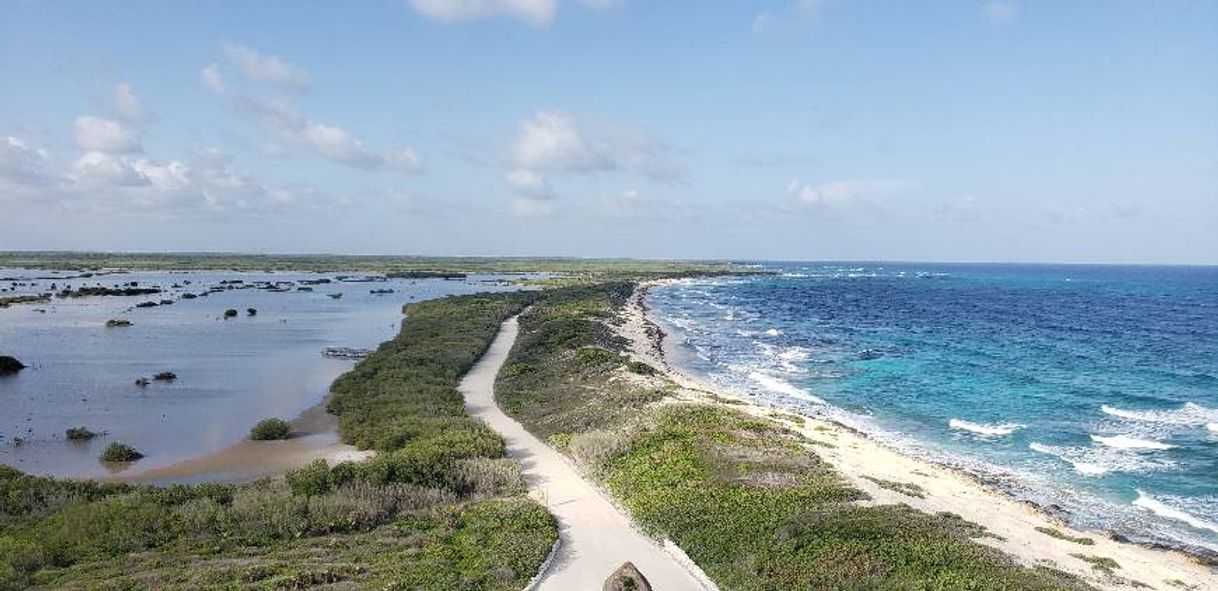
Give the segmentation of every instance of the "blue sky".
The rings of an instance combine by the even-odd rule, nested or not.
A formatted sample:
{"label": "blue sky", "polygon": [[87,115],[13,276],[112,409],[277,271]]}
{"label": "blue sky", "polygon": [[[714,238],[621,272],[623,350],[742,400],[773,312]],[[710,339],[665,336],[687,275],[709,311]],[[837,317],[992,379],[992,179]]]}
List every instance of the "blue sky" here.
{"label": "blue sky", "polygon": [[624,0],[388,0],[352,3],[224,2],[3,2],[0,17],[0,249],[172,250],[727,258],[1143,262],[1215,263],[1218,252],[1218,4],[1206,2],[1068,2],[1013,0],[916,3],[834,0],[695,2]]}

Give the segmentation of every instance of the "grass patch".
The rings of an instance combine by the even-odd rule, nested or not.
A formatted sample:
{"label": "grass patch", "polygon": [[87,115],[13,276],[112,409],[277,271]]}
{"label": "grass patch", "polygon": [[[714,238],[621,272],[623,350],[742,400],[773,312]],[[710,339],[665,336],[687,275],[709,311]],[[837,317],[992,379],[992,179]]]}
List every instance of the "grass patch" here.
{"label": "grass patch", "polygon": [[1059,530],[1050,527],[1038,526],[1035,530],[1048,536],[1082,545],[1090,546],[1095,544],[1093,538],[1083,537],[1077,537],[1071,536]]}
{"label": "grass patch", "polygon": [[1079,559],[1091,564],[1093,569],[1107,574],[1111,574],[1116,570],[1121,568],[1118,562],[1111,558],[1094,555],[1086,555],[1079,553],[1072,553],[1071,556]]}
{"label": "grass patch", "polygon": [[871,482],[884,489],[893,491],[908,496],[920,499],[924,499],[926,495],[923,488],[915,483],[902,482],[883,479],[864,475],[863,478]]}

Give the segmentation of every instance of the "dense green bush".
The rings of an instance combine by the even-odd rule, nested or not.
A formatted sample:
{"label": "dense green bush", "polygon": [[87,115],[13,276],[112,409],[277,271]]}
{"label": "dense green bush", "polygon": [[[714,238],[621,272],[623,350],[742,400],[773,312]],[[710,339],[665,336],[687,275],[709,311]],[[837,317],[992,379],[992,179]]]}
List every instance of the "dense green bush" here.
{"label": "dense green bush", "polygon": [[288,439],[291,435],[291,428],[290,424],[281,418],[264,418],[251,428],[249,435],[249,439],[256,441],[263,441]]}
{"label": "dense green bush", "polygon": [[130,462],[138,460],[144,457],[144,455],[131,446],[123,443],[113,442],[104,449],[99,459],[104,462]]}
{"label": "dense green bush", "polygon": [[636,361],[632,361],[627,364],[627,369],[631,372],[636,374],[648,376],[655,375],[657,372],[655,368],[644,362]]}

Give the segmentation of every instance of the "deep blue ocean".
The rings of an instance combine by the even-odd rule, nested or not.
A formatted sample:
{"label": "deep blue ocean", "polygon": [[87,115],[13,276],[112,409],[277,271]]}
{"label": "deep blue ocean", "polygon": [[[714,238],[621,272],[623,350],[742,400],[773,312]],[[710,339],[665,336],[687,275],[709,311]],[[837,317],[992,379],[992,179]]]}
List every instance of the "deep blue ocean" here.
{"label": "deep blue ocean", "polygon": [[826,416],[863,430],[907,452],[967,470],[1019,497],[1056,511],[1080,527],[1114,531],[1137,540],[1218,550],[1218,267],[844,263],[757,264],[758,268],[778,275],[686,281],[653,291],[648,303],[682,342],[678,362],[727,388],[809,414]]}

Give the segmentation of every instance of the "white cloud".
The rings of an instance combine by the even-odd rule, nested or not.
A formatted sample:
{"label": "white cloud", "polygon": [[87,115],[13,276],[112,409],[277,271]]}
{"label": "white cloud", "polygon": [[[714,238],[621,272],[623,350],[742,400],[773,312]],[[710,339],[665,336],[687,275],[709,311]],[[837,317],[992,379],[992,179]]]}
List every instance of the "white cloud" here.
{"label": "white cloud", "polygon": [[557,6],[557,0],[408,0],[408,4],[417,12],[429,18],[443,22],[452,23],[495,17],[507,17],[519,19],[536,26],[548,26],[553,21]]}
{"label": "white cloud", "polygon": [[542,110],[532,118],[520,122],[512,153],[515,165],[523,169],[570,173],[584,173],[618,171],[629,171],[659,182],[682,182],[685,175],[685,166],[673,157],[665,144],[640,131],[623,127],[611,127],[577,120],[566,114]]}
{"label": "white cloud", "polygon": [[527,218],[541,218],[553,216],[556,212],[556,208],[553,200],[522,197],[513,200],[511,204],[512,215],[516,217]]}
{"label": "white cloud", "polygon": [[117,121],[91,116],[82,116],[75,119],[74,134],[77,146],[83,150],[113,154],[119,154],[137,152],[142,150],[138,135],[125,127]]}
{"label": "white cloud", "polygon": [[796,205],[802,207],[827,208],[848,205],[917,189],[920,185],[914,181],[902,180],[853,180],[831,182],[818,185],[808,185],[793,181],[787,185],[787,193]]}
{"label": "white cloud", "polygon": [[306,125],[300,134],[301,138],[314,150],[320,155],[333,161],[359,168],[372,169],[385,164],[381,156],[371,152],[357,139],[340,127],[311,122]]}
{"label": "white cloud", "polygon": [[227,44],[222,48],[226,57],[247,80],[274,85],[286,90],[299,91],[308,89],[312,82],[311,75],[303,69],[286,62],[278,56],[264,54],[239,45]]}
{"label": "white cloud", "polygon": [[119,118],[136,125],[144,123],[152,119],[152,115],[135,94],[130,84],[126,82],[120,82],[115,86],[114,101],[114,109]]}
{"label": "white cloud", "polygon": [[51,183],[51,179],[46,170],[46,163],[48,159],[47,150],[31,148],[23,139],[11,135],[0,139],[0,186],[6,185],[25,186],[43,186]]}
{"label": "white cloud", "polygon": [[1012,2],[1008,0],[988,0],[983,6],[983,13],[988,20],[994,23],[1006,23],[1012,21],[1017,17],[1018,11],[1018,7]]}
{"label": "white cloud", "polygon": [[752,32],[761,33],[778,24],[795,24],[816,22],[821,16],[824,8],[825,0],[793,0],[789,5],[776,9],[767,9],[760,12],[755,15],[752,22]]}
{"label": "white cloud", "polygon": [[112,187],[134,187],[148,184],[148,180],[139,173],[125,157],[116,154],[98,151],[87,151],[74,162],[68,177],[71,182],[80,188],[89,189],[96,189]]}
{"label": "white cloud", "polygon": [[534,199],[551,199],[555,197],[555,193],[549,182],[541,175],[533,171],[522,169],[517,169],[508,173],[506,178],[509,185],[526,197]]}
{"label": "white cloud", "polygon": [[380,151],[367,148],[363,141],[341,127],[311,120],[303,114],[286,98],[264,98],[236,91],[227,84],[218,64],[211,64],[200,72],[201,83],[210,91],[225,100],[232,109],[255,119],[275,135],[271,151],[276,155],[285,155],[295,150],[311,153],[339,164],[365,170],[391,168],[409,172],[418,172],[421,168],[417,154],[409,147]]}
{"label": "white cloud", "polygon": [[581,0],[581,4],[593,10],[609,10],[618,8],[624,4],[624,0]]}
{"label": "white cloud", "polygon": [[224,82],[217,63],[212,63],[200,71],[200,81],[208,90],[217,95],[221,96],[227,94],[227,87]]}

